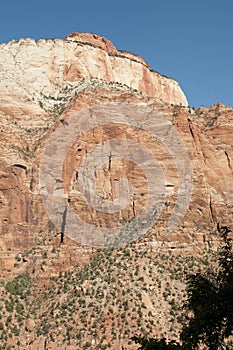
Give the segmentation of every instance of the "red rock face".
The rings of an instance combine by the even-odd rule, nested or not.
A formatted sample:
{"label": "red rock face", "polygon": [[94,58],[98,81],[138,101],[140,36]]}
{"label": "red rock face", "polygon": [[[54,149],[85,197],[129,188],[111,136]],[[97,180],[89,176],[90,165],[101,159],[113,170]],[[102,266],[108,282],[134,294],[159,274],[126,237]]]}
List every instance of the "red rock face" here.
{"label": "red rock face", "polygon": [[67,40],[78,41],[91,44],[97,47],[99,47],[105,51],[109,54],[116,54],[117,52],[117,50],[113,44],[107,39],[103,37],[96,34],[86,33],[80,33],[76,32],[71,34],[66,37]]}
{"label": "red rock face", "polygon": [[[229,107],[217,104],[208,109],[203,108],[196,111],[180,106],[187,105],[187,101],[177,82],[150,71],[148,65],[140,58],[134,55],[117,51],[111,42],[97,35],[75,33],[62,40],[49,41],[42,40],[37,42],[27,39],[0,46],[0,59],[2,64],[0,98],[0,140],[1,144],[0,177],[0,268],[2,276],[21,272],[26,268],[33,272],[50,275],[86,263],[92,247],[83,248],[71,237],[62,237],[61,232],[54,224],[46,211],[41,198],[42,180],[39,175],[44,150],[52,135],[60,128],[64,128],[64,135],[72,117],[89,108],[110,103],[119,104],[119,109],[108,125],[91,128],[78,137],[67,151],[64,161],[61,183],[71,208],[82,216],[82,220],[89,224],[110,229],[140,216],[141,209],[146,205],[148,192],[145,175],[137,162],[113,159],[109,166],[109,157],[96,173],[96,186],[98,194],[105,200],[112,201],[118,199],[117,184],[122,177],[127,178],[133,185],[135,198],[116,215],[102,214],[90,208],[79,194],[77,182],[79,169],[87,154],[109,139],[118,137],[129,143],[133,141],[152,152],[161,166],[166,192],[161,213],[150,230],[150,238],[144,238],[155,246],[166,240],[166,249],[172,246],[178,251],[186,251],[195,249],[214,239],[209,234],[209,228],[214,229],[217,223],[232,226],[233,188],[232,172],[233,166],[232,140],[233,110]],[[192,184],[192,192],[188,207],[176,228],[167,235],[166,223],[175,210],[180,187],[176,161],[165,145],[142,127],[147,120],[140,119],[141,127],[135,128],[131,125],[123,126],[119,124],[119,114],[126,114],[122,105],[143,106],[156,112],[162,124],[167,123],[174,128],[187,148],[188,157],[184,160],[184,178],[188,176],[187,163],[190,158],[192,167],[192,176],[189,180]],[[49,254],[47,266],[41,265],[42,257],[45,252]],[[15,256],[24,256],[24,263],[17,264]],[[174,140],[175,148],[179,149],[179,141]],[[103,113],[108,115],[107,106]],[[58,253],[52,253],[55,246]],[[55,147],[59,147],[59,138]]]}

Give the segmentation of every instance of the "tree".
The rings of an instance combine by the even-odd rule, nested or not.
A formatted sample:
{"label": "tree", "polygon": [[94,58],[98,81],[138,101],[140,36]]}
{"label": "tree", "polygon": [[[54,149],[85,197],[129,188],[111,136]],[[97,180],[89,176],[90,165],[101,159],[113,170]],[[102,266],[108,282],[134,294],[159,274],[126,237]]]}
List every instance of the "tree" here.
{"label": "tree", "polygon": [[210,269],[203,273],[190,274],[186,276],[187,284],[187,300],[182,308],[192,314],[188,318],[187,323],[183,328],[180,339],[181,345],[173,342],[166,343],[165,339],[158,340],[153,338],[149,339],[138,337],[131,338],[137,343],[141,345],[140,350],[193,350],[198,349],[201,344],[205,349],[214,350],[231,350],[233,344],[229,345],[226,342],[233,333],[233,260],[232,239],[228,237],[231,231],[227,226],[222,227],[218,226],[217,229],[222,237],[222,241],[219,252],[217,254],[217,270]]}
{"label": "tree", "polygon": [[152,338],[149,339],[135,336],[132,339],[135,343],[140,345],[142,346],[138,349],[141,350],[175,350],[182,349],[182,347],[178,344],[174,342],[169,342],[168,344],[164,338],[159,340]]}
{"label": "tree", "polygon": [[188,297],[186,305],[184,307],[191,311],[192,315],[189,320],[187,326],[184,327],[180,337],[187,349],[197,349],[201,343],[205,345],[210,350],[227,349],[227,345],[224,345],[224,340],[228,338],[233,332],[233,260],[232,241],[228,235],[231,231],[226,227],[218,227],[218,231],[222,234],[223,242],[219,252],[217,261],[218,267],[217,272],[211,271],[203,274],[199,273],[187,276],[187,289]]}

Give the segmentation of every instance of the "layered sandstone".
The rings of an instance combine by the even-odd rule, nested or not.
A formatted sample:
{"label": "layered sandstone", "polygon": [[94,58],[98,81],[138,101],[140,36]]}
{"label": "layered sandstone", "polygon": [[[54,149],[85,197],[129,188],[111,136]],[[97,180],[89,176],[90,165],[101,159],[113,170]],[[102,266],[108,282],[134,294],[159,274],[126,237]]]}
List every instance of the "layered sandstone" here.
{"label": "layered sandstone", "polygon": [[[0,253],[1,271],[4,276],[22,271],[26,268],[38,274],[43,273],[49,275],[84,264],[93,249],[80,246],[80,242],[69,237],[62,237],[61,232],[50,219],[41,199],[42,182],[39,176],[44,149],[51,136],[59,128],[64,128],[64,136],[71,117],[80,113],[86,109],[98,105],[108,106],[107,103],[142,106],[157,113],[162,121],[166,120],[174,126],[187,148],[192,167],[192,194],[185,214],[176,230],[166,235],[166,223],[175,208],[180,184],[175,162],[168,150],[142,129],[129,127],[120,127],[117,115],[108,128],[98,127],[81,135],[69,150],[64,161],[63,185],[71,208],[82,215],[84,221],[109,228],[117,222],[123,224],[138,215],[137,209],[145,206],[147,193],[143,183],[144,178],[137,164],[113,161],[109,167],[109,158],[106,158],[106,165],[97,172],[99,194],[106,200],[113,200],[115,188],[112,184],[111,179],[119,180],[120,175],[130,178],[135,188],[135,200],[113,221],[111,216],[102,216],[90,210],[78,195],[79,188],[75,183],[81,162],[90,151],[113,135],[123,138],[136,141],[153,152],[164,169],[166,193],[161,213],[145,242],[156,248],[163,247],[166,240],[165,249],[190,252],[198,250],[200,245],[209,245],[214,238],[209,234],[209,228],[213,230],[217,224],[232,226],[233,188],[232,172],[233,166],[232,137],[233,113],[232,108],[217,104],[208,109],[203,108],[196,111],[187,108],[187,101],[177,82],[150,70],[149,66],[139,57],[132,54],[118,51],[110,41],[93,34],[74,33],[65,40],[41,40],[23,39],[18,42],[14,41],[0,46],[0,141],[1,145],[0,176]],[[125,107],[119,107],[119,113],[125,114]],[[184,167],[184,178],[190,175]],[[45,254],[48,258],[46,265],[43,263]],[[139,122],[146,123],[142,116]],[[108,114],[108,107],[102,112]],[[58,139],[55,147],[59,147]]]}
{"label": "layered sandstone", "polygon": [[22,39],[19,41],[14,41],[0,46],[1,84],[1,92],[2,109],[7,111],[13,96],[20,103],[18,113],[20,114],[24,108],[31,114],[30,105],[34,111],[33,115],[55,104],[60,107],[64,103],[63,99],[68,99],[72,97],[75,90],[83,80],[87,80],[91,78],[95,78],[109,82],[122,84],[145,93],[169,103],[187,105],[187,101],[179,85],[175,80],[167,78],[155,72],[150,71],[149,66],[140,58],[132,54],[118,51],[109,40],[98,36],[84,33],[75,33],[68,36],[66,40],[43,40],[35,41],[31,39]]}

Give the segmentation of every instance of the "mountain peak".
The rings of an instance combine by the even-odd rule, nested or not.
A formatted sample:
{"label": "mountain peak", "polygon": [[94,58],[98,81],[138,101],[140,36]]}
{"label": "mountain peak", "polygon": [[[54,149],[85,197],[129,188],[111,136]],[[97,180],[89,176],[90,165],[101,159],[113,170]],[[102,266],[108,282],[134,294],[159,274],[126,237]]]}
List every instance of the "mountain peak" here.
{"label": "mountain peak", "polygon": [[117,53],[117,49],[116,48],[112,43],[112,42],[104,37],[97,34],[84,32],[82,33],[78,32],[74,32],[66,36],[66,39],[72,41],[82,42],[91,44],[97,47],[99,47],[106,51],[109,54],[115,54]]}

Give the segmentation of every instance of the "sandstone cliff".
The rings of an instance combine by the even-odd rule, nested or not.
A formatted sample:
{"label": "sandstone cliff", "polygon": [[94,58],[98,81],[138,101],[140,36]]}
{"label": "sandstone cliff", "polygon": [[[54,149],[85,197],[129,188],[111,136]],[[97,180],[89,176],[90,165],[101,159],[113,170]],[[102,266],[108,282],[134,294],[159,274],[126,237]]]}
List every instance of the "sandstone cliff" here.
{"label": "sandstone cliff", "polygon": [[[64,40],[40,40],[24,39],[0,45],[0,270],[0,277],[6,279],[24,272],[30,272],[0,287],[1,299],[0,339],[3,345],[20,349],[121,349],[136,349],[129,338],[137,333],[177,339],[172,330],[180,328],[174,318],[184,296],[183,274],[185,270],[193,271],[208,263],[202,254],[219,241],[215,231],[217,224],[233,227],[233,175],[233,109],[218,103],[208,108],[190,109],[186,99],[177,82],[152,71],[142,58],[128,52],[118,51],[110,41],[95,34],[73,33]],[[103,250],[102,245],[117,230],[128,237],[118,249]],[[76,225],[70,212],[77,214],[90,231]],[[66,206],[60,216],[59,206],[65,202]],[[146,233],[135,237],[138,228]],[[82,188],[89,191],[84,199]],[[91,264],[81,269],[91,257]],[[201,255],[201,259],[195,262],[193,258]],[[54,195],[49,197],[51,184]],[[96,197],[88,196],[93,192],[97,193]],[[147,207],[153,211],[142,212]],[[153,208],[153,197],[157,202]],[[119,139],[122,143],[118,150]]]}
{"label": "sandstone cliff", "polygon": [[[231,138],[233,113],[232,108],[217,104],[208,109],[204,108],[195,111],[188,108],[186,99],[177,82],[152,71],[142,58],[130,53],[118,51],[110,41],[99,36],[86,33],[73,33],[64,40],[41,40],[23,39],[18,42],[14,41],[0,46],[0,140],[1,144],[0,189],[0,252],[1,272],[3,276],[22,271],[26,268],[31,271],[51,274],[83,263],[88,260],[92,247],[85,248],[69,237],[61,237],[61,233],[49,218],[41,198],[41,186],[39,175],[44,148],[53,133],[59,128],[68,125],[71,116],[82,112],[85,108],[107,103],[128,104],[144,107],[154,111],[173,126],[179,132],[180,138],[187,148],[186,158],[191,160],[192,175],[185,167],[182,179],[192,176],[189,180],[192,186],[192,193],[186,209],[186,213],[175,230],[166,235],[165,224],[173,212],[179,211],[182,202],[179,198],[179,192],[187,190],[180,187],[180,175],[177,171],[177,165],[169,151],[142,130],[131,128],[120,129],[118,117],[112,119],[111,131],[97,126],[93,132],[88,132],[81,136],[67,154],[65,162],[64,185],[70,204],[74,211],[81,213],[87,222],[91,220],[97,225],[111,227],[112,217],[100,217],[97,212],[90,212],[76,193],[72,192],[75,188],[75,177],[82,158],[98,144],[105,141],[107,132],[114,133],[119,137],[136,141],[153,152],[162,165],[165,176],[166,198],[162,198],[164,204],[148,239],[154,247],[158,247],[166,241],[168,249],[195,249],[201,244],[211,242],[213,238],[209,236],[209,228],[214,229],[217,223],[232,225],[232,208],[233,204],[232,183],[233,155]],[[124,177],[132,171],[132,162],[127,164],[113,162],[111,168],[98,172],[99,190],[105,199],[111,199],[114,191],[110,178],[115,177],[115,181],[119,181],[119,167],[124,168]],[[122,223],[132,220],[146,203],[142,195],[142,185],[143,177],[138,168],[134,166],[133,170],[138,182],[131,178],[136,188],[135,199],[115,220]],[[43,266],[42,262],[44,253],[51,255],[49,266]],[[179,143],[174,148],[174,152],[179,152]],[[57,254],[52,253],[54,247],[58,247]],[[124,107],[117,112],[126,113]],[[78,148],[80,155],[76,156]]]}

